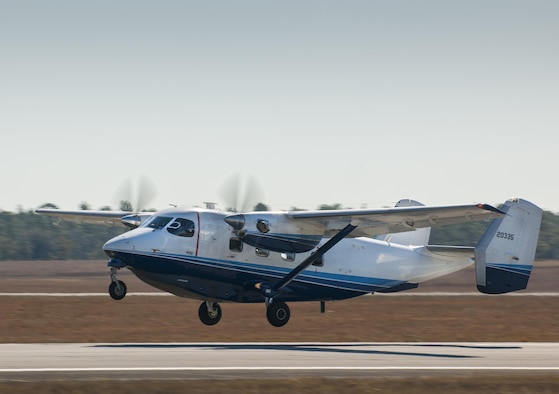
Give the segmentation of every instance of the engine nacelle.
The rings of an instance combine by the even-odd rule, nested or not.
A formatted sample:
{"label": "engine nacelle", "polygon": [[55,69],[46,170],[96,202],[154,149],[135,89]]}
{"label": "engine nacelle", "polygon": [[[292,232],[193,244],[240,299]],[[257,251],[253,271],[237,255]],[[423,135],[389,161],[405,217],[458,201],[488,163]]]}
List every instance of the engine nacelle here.
{"label": "engine nacelle", "polygon": [[152,213],[144,213],[140,214],[132,214],[124,216],[120,219],[122,223],[123,224],[131,229],[137,228],[138,227],[149,218],[154,214]]}
{"label": "engine nacelle", "polygon": [[252,246],[282,253],[298,253],[310,251],[318,245],[322,238],[324,231],[322,227],[287,218],[285,213],[255,212],[257,213],[239,214],[227,216],[224,220],[235,229],[238,237],[242,242]]}

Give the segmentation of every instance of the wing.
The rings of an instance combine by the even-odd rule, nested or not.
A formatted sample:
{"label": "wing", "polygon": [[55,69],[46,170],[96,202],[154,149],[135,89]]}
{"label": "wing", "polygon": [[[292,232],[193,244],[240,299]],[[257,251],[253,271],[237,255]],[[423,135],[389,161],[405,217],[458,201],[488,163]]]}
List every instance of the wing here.
{"label": "wing", "polygon": [[325,237],[330,239],[350,225],[354,228],[346,235],[350,237],[366,236],[371,237],[378,235],[412,231],[421,228],[466,222],[488,220],[499,217],[506,214],[495,207],[486,204],[471,204],[465,205],[430,206],[399,206],[392,208],[359,210],[355,209],[347,210],[301,211],[289,212],[254,212],[230,215],[223,219],[232,226],[238,238],[245,243],[254,246],[280,252],[304,252],[312,250]]}
{"label": "wing", "polygon": [[132,228],[139,226],[142,222],[152,215],[152,213],[135,214],[127,211],[106,211],[84,210],[64,210],[54,209],[40,208],[35,210],[35,213],[58,218],[58,220],[68,220],[80,223],[86,222],[90,223],[111,224],[109,225],[122,224]]}
{"label": "wing", "polygon": [[505,215],[502,211],[488,204],[470,204],[466,205],[426,206],[401,207],[367,210],[353,210],[304,211],[288,212],[286,217],[296,222],[300,221],[322,228],[326,237],[336,233],[348,224],[354,224],[358,227],[348,236],[352,237],[365,236],[374,236],[383,234],[410,231],[421,228],[476,221],[490,220]]}

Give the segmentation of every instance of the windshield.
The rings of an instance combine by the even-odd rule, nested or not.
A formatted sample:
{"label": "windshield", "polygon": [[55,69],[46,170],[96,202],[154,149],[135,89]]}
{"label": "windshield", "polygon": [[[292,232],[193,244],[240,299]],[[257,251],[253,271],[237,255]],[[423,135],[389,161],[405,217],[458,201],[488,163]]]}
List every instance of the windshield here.
{"label": "windshield", "polygon": [[161,229],[165,227],[172,219],[172,217],[158,216],[157,216],[146,222],[145,227],[156,229]]}

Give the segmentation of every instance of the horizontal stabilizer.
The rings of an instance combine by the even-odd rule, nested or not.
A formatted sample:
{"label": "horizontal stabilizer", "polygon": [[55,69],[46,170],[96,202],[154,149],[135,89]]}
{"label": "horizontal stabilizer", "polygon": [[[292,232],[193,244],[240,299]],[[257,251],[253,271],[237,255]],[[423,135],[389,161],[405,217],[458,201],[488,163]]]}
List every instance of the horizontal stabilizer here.
{"label": "horizontal stabilizer", "polygon": [[[424,227],[409,231],[394,233],[376,236],[375,239],[385,241],[391,243],[403,245],[407,245],[422,246],[427,244],[429,240],[431,231],[431,227]],[[395,207],[404,207],[423,206],[425,205],[415,200],[403,199],[398,201]]]}
{"label": "horizontal stabilizer", "polygon": [[427,245],[426,249],[432,253],[441,256],[455,257],[472,258],[473,260],[474,255],[475,247],[461,246],[437,245]]}

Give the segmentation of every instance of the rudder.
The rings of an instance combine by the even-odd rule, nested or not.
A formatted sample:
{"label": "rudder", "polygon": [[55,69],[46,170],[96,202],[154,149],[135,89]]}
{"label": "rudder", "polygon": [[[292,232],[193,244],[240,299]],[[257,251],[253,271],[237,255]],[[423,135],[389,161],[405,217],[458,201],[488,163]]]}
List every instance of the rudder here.
{"label": "rudder", "polygon": [[526,288],[532,269],[543,211],[535,205],[525,200],[519,199],[510,199],[500,209],[507,215],[493,220],[475,248],[475,264],[477,287],[480,292],[488,294],[501,294],[521,290]]}

